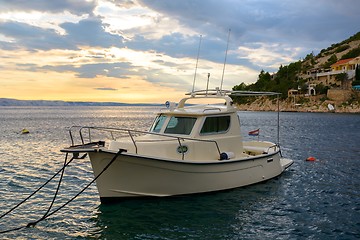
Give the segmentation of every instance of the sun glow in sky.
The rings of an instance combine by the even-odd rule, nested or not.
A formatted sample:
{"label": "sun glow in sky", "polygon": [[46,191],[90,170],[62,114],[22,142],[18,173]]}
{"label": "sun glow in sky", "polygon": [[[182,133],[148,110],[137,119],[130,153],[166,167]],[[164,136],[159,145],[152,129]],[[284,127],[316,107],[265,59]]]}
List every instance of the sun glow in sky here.
{"label": "sun glow in sky", "polygon": [[358,32],[359,15],[355,9],[359,9],[360,2],[356,0],[348,0],[346,5],[334,0],[319,0],[316,4],[308,0],[301,1],[300,5],[294,1],[251,0],[239,1],[227,0],[223,1],[207,0],[205,5],[203,1],[182,0],[164,1],[136,0],[69,0],[57,1],[39,0],[35,2],[22,0],[14,1],[0,0],[0,98],[10,98],[30,100],[103,101],[149,103],[161,103],[167,100],[176,101],[192,88],[199,41],[202,34],[202,41],[195,88],[202,89],[206,88],[207,74],[210,73],[210,89],[220,85],[229,28],[231,33],[224,79],[224,89],[230,89],[241,82],[250,83],[255,82],[261,70],[275,72],[282,65],[298,60],[313,51],[317,52]]}

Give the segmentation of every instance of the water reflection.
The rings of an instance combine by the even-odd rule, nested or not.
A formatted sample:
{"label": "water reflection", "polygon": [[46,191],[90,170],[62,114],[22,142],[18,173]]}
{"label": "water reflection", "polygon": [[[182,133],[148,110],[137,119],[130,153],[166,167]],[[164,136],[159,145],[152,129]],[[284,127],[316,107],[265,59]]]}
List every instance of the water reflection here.
{"label": "water reflection", "polygon": [[249,228],[254,223],[263,219],[263,214],[268,214],[273,209],[261,209],[265,206],[277,205],[277,196],[281,183],[276,178],[263,184],[259,184],[243,188],[215,193],[188,196],[131,200],[127,200],[117,204],[109,205],[100,205],[97,217],[93,219],[96,223],[96,227],[90,236],[110,239],[121,236],[130,239],[142,238],[151,239],[228,239],[237,236],[245,236],[243,230]]}

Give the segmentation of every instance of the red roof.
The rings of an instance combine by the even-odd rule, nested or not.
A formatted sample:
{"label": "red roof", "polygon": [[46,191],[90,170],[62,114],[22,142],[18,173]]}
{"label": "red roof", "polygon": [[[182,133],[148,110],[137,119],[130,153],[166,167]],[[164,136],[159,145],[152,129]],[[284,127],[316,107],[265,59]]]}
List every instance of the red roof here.
{"label": "red roof", "polygon": [[348,62],[354,59],[355,58],[347,58],[349,59],[344,59],[340,60],[335,63],[331,65],[331,67],[334,66],[346,64]]}

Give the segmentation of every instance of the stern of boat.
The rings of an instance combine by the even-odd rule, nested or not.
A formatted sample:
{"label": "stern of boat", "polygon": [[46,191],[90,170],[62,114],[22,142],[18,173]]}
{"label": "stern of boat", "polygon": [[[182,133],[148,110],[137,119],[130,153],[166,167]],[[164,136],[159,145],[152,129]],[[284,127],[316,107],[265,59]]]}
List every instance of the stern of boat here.
{"label": "stern of boat", "polygon": [[280,158],[280,164],[282,168],[283,172],[284,171],[291,166],[294,162],[293,160],[286,158]]}

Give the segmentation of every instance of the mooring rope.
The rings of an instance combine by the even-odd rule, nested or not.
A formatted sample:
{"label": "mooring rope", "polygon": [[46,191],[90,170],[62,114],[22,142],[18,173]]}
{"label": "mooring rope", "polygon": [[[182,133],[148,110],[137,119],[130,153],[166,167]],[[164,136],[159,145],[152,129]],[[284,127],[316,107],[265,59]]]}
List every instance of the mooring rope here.
{"label": "mooring rope", "polygon": [[[29,227],[37,225],[36,224],[44,219],[50,211],[55,201],[61,184],[65,170],[65,168],[64,166],[62,172],[61,170],[61,175],[59,181],[58,180],[58,185],[52,200],[50,205],[47,210],[45,214],[38,220],[36,222],[30,223],[25,227]],[[65,162],[64,160],[64,165],[65,167],[66,163],[68,153],[66,153]]]}
{"label": "mooring rope", "polygon": [[37,223],[46,219],[54,214],[70,203],[74,200],[81,194],[92,184],[102,175],[117,158],[124,150],[120,149],[110,161],[98,175],[79,192],[65,203],[56,209],[51,212],[50,211],[56,198],[58,191],[59,190],[63,174],[65,167],[69,165],[69,163],[75,159],[73,156],[66,164],[66,159],[67,159],[68,153],[66,153],[66,158],[65,157],[64,167],[57,172],[57,173],[38,189],[31,194],[31,195],[11,209],[0,217],[1,219],[4,215],[5,216],[22,204],[37,192],[49,182],[58,174],[62,171],[62,175],[60,181],[59,181],[57,189],[52,201],[47,211],[41,218],[36,221],[32,222],[30,222],[26,225],[15,228],[2,231],[0,231],[0,234],[6,233],[19,230],[30,227],[35,227]]}
{"label": "mooring rope", "polygon": [[76,195],[61,206],[56,209],[49,214],[45,217],[41,220],[43,220],[49,217],[54,214],[67,205],[74,200],[81,194],[92,184],[104,173],[117,158],[121,153],[125,151],[126,150],[120,149],[110,161],[98,175],[89,183],[78,193]]}
{"label": "mooring rope", "polygon": [[[63,175],[65,168],[76,158],[72,157],[67,163],[68,153],[66,153],[66,154],[63,167],[59,170],[48,180],[36,190],[27,197],[12,208],[0,216],[0,219],[7,215],[20,206],[33,196],[45,186],[61,172],[61,176],[59,180],[57,189],[49,208],[48,209],[44,216],[46,216],[50,210],[56,198],[58,191],[59,190]],[[6,230],[4,231],[0,231],[0,234],[10,232],[19,230],[28,226],[22,226],[15,228]]]}
{"label": "mooring rope", "polygon": [[[66,167],[76,158],[72,158],[59,170],[48,180],[41,186],[27,197],[12,208],[0,216],[0,219],[7,215],[20,206],[33,196],[45,186],[61,172],[63,171],[65,167]],[[68,155],[68,153],[66,153],[65,162],[66,162]]]}

